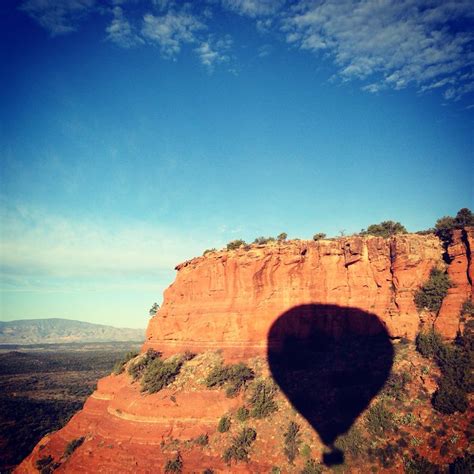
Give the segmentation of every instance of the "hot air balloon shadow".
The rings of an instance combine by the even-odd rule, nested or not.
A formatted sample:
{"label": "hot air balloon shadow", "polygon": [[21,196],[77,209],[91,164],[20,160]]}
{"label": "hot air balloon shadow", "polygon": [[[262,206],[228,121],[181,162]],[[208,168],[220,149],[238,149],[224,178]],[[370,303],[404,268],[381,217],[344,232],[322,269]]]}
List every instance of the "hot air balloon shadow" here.
{"label": "hot air balloon shadow", "polygon": [[385,326],[376,315],[355,308],[332,305],[308,304],[294,307],[281,315],[273,324],[268,334],[268,361],[274,379],[294,407],[312,426],[318,433],[322,441],[332,451],[324,454],[323,460],[326,465],[343,464],[345,455],[333,445],[338,437],[348,431],[356,419],[366,408],[383,386],[390,374],[393,361],[394,351]]}

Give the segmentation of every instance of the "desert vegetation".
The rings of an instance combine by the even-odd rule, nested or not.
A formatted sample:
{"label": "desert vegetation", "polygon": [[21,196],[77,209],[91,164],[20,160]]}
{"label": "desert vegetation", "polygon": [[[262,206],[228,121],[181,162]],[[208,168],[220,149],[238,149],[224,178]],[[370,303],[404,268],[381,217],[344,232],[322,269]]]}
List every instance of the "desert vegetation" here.
{"label": "desert vegetation", "polygon": [[274,383],[270,380],[257,380],[253,387],[249,399],[249,403],[251,407],[250,412],[250,416],[254,418],[263,418],[267,417],[278,410],[278,406],[274,400],[277,389]]}
{"label": "desert vegetation", "polygon": [[229,397],[233,397],[237,395],[241,389],[243,387],[256,376],[253,370],[243,363],[236,364],[214,367],[206,379],[206,384],[208,388],[216,388],[225,386],[226,395]]}
{"label": "desert vegetation", "polygon": [[299,445],[301,444],[300,431],[300,425],[293,421],[291,421],[288,425],[287,429],[283,436],[284,440],[284,449],[283,451],[288,460],[291,465],[294,461],[299,454]]}
{"label": "desert vegetation", "polygon": [[[445,216],[438,219],[434,227],[427,229],[414,232],[419,235],[436,234],[446,245],[450,242],[453,229],[461,229],[467,226],[474,226],[474,215],[469,208],[463,208],[458,211],[455,217]],[[382,237],[386,239],[396,235],[409,233],[404,225],[397,221],[390,220],[386,220],[379,223],[369,225],[368,227],[353,235]],[[257,245],[264,245],[276,242],[286,242],[288,236],[286,232],[282,232],[277,237],[267,236],[269,237],[261,236],[254,239],[252,244]],[[241,248],[248,250],[252,247],[240,238],[227,243],[226,250],[235,250]],[[313,235],[312,240],[317,241],[328,238],[326,233],[318,232]],[[339,237],[346,237],[346,232],[344,230],[339,232]],[[217,250],[213,248],[205,250],[204,255]],[[330,238],[332,241],[335,237]]]}
{"label": "desert vegetation", "polygon": [[458,339],[455,343],[445,343],[439,335],[432,330],[426,333],[420,333],[417,338],[416,343],[417,350],[425,357],[434,360],[439,367],[441,372],[441,376],[438,382],[438,387],[432,398],[433,407],[441,413],[450,414],[457,412],[465,412],[468,407],[468,394],[473,392],[474,385],[472,379],[473,343],[473,336],[469,325],[467,329]]}
{"label": "desert vegetation", "polygon": [[[99,343],[101,344],[48,345],[45,351],[41,345],[34,350],[11,351],[0,354],[0,442],[2,446],[0,450],[0,472],[7,472],[24,458],[46,433],[60,429],[82,406],[85,400],[94,390],[97,380],[110,372],[116,360],[123,357],[123,350],[134,345],[122,343],[118,344]],[[56,461],[43,459],[40,469],[44,472],[50,472]]]}
{"label": "desert vegetation", "polygon": [[423,285],[415,294],[414,299],[416,305],[419,311],[425,309],[437,313],[440,308],[444,298],[452,284],[446,272],[436,267],[431,270],[429,279]]}
{"label": "desert vegetation", "polygon": [[251,447],[257,437],[257,433],[255,429],[248,427],[243,427],[239,434],[233,437],[231,445],[224,451],[223,458],[225,462],[229,464],[233,461],[247,461],[248,459]]}
{"label": "desert vegetation", "polygon": [[195,354],[187,353],[175,356],[167,360],[163,360],[160,355],[156,356],[154,355],[158,353],[154,353],[153,357],[143,371],[143,375],[141,380],[142,390],[150,394],[158,392],[173,382],[179,373],[182,367],[185,362],[194,358]]}
{"label": "desert vegetation", "polygon": [[474,215],[470,209],[466,208],[461,208],[457,213],[455,217],[449,216],[444,216],[438,219],[433,230],[438,237],[446,244],[450,243],[452,236],[452,231],[456,229],[462,229],[467,226],[474,226]]}
{"label": "desert vegetation", "polygon": [[397,234],[403,233],[407,233],[406,229],[401,223],[388,220],[390,221],[384,221],[378,224],[373,224],[368,226],[367,229],[362,229],[359,235],[369,235],[387,238]]}
{"label": "desert vegetation", "polygon": [[125,368],[125,365],[132,359],[138,355],[138,352],[134,351],[128,351],[122,358],[116,362],[112,370],[113,374],[118,375],[124,372]]}

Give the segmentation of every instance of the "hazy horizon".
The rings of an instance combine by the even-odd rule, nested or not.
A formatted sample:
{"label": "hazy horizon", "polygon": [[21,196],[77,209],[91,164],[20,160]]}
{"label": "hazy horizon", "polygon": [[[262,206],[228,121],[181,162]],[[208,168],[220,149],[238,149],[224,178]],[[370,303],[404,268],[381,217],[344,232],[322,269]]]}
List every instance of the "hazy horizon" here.
{"label": "hazy horizon", "polygon": [[4,69],[0,132],[1,320],[57,317],[125,327],[146,327],[152,303],[161,303],[163,290],[174,281],[174,265],[238,238],[252,241],[255,237],[286,232],[290,238],[309,238],[318,231],[329,235],[350,234],[382,220],[398,220],[410,231],[428,229],[443,215],[454,215],[461,207],[473,208],[474,90],[474,13],[472,2],[353,1],[331,2],[244,0],[177,2],[62,0],[7,1],[3,7],[0,55]]}

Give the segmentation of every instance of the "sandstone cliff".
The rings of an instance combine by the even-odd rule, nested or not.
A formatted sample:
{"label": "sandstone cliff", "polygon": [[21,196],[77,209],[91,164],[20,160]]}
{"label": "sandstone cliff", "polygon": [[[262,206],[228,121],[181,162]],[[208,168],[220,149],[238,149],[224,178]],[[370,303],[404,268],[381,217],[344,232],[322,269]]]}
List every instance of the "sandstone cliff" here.
{"label": "sandstone cliff", "polygon": [[[243,395],[228,399],[223,392],[207,389],[201,382],[211,359],[222,357],[227,361],[244,360],[261,366],[261,375],[269,375],[264,360],[267,348],[267,336],[271,326],[281,314],[296,306],[314,304],[356,308],[377,315],[391,337],[413,339],[422,324],[434,324],[445,337],[454,337],[459,325],[460,304],[472,295],[473,262],[470,249],[474,243],[474,228],[466,231],[455,232],[453,242],[447,251],[449,258],[448,272],[454,284],[438,315],[418,314],[413,301],[413,294],[428,277],[432,267],[445,265],[444,249],[435,236],[402,235],[389,239],[352,237],[314,242],[293,241],[230,251],[213,252],[178,265],[176,281],[166,290],[163,305],[150,322],[142,352],[152,348],[167,356],[189,350],[199,355],[188,363],[182,380],[153,395],[145,395],[128,375],[110,376],[100,380],[97,389],[84,406],[63,429],[44,438],[15,472],[37,472],[34,462],[49,455],[62,462],[57,472],[163,472],[164,461],[169,458],[176,440],[186,441],[185,472],[201,472],[208,467],[215,472],[268,472],[281,455],[276,453],[274,433],[257,437],[256,448],[259,460],[227,467],[216,450],[220,442],[216,435],[213,449],[203,450],[190,441],[204,432],[214,436],[219,418],[243,404]],[[63,454],[67,443],[82,436],[86,437],[85,443],[66,459]]]}

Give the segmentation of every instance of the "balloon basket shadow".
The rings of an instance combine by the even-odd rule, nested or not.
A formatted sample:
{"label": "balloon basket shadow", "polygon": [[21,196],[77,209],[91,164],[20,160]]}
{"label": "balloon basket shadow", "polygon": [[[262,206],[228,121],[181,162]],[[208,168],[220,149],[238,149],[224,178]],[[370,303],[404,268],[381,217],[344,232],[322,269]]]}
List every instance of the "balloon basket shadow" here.
{"label": "balloon basket shadow", "polygon": [[323,453],[323,463],[327,466],[329,466],[340,465],[344,463],[344,453],[340,450],[336,448],[332,448],[332,451]]}

